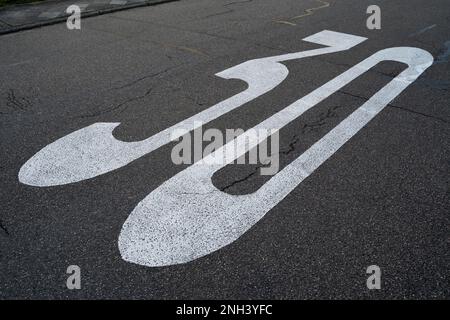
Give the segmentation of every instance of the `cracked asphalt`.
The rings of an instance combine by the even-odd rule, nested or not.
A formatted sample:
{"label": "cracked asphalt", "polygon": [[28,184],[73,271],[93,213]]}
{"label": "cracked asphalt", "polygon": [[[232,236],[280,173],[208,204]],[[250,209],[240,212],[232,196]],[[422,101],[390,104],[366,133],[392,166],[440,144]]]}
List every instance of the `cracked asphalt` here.
{"label": "cracked asphalt", "polygon": [[[83,19],[81,31],[71,31],[61,24],[0,36],[0,173],[2,181],[0,194],[0,298],[65,299],[93,298],[174,299],[426,299],[450,298],[449,274],[450,212],[449,181],[450,146],[449,69],[449,3],[445,0],[348,0],[344,1],[286,0],[186,0],[149,7],[139,8]],[[300,40],[325,29],[367,37],[367,41],[347,51],[285,62],[290,72],[286,81],[268,93],[204,126],[223,130],[252,127],[379,50],[391,47],[410,46],[425,49],[434,56],[435,62],[426,72],[243,236],[227,247],[189,263],[167,267],[149,268],[129,263],[121,259],[117,244],[122,225],[139,201],[186,166],[173,165],[170,156],[174,143],[168,144],[120,169],[86,181],[62,186],[39,188],[18,183],[19,168],[44,146],[72,132],[97,122],[120,122],[113,135],[124,142],[142,140],[245,89],[245,83],[238,80],[225,80],[213,75],[247,60],[320,47]],[[381,63],[280,130],[280,169],[289,164],[403,70],[403,64],[391,61]],[[213,176],[214,185],[230,194],[244,194],[256,191],[271,177],[259,175],[256,165],[228,165]],[[366,8],[373,4],[380,5],[382,12],[382,30],[368,30]],[[374,264],[380,266],[382,273],[382,290],[368,290],[366,268]],[[82,290],[66,289],[68,265],[80,265]]]}

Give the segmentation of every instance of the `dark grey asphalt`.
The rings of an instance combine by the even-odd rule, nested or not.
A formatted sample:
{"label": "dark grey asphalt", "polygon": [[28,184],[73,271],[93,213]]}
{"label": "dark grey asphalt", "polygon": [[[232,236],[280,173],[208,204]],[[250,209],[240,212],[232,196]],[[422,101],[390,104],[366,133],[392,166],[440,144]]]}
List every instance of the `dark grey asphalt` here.
{"label": "dark grey asphalt", "polygon": [[117,11],[132,8],[158,4],[164,2],[175,1],[177,0],[87,0],[83,1],[63,0],[49,0],[15,5],[10,5],[0,8],[0,35],[34,28],[66,21],[69,14],[66,13],[66,9],[71,5],[79,5],[82,17],[88,17]]}
{"label": "dark grey asphalt", "polygon": [[[450,204],[449,190],[450,130],[448,42],[450,38],[448,14],[450,6],[447,0],[330,1],[330,6],[298,19],[288,20],[322,3],[311,0],[265,0],[243,1],[221,0],[187,0],[151,7],[139,8],[82,20],[82,31],[70,31],[62,24],[8,35],[0,36],[0,172],[1,176],[0,201],[0,298],[275,298],[279,299],[342,298],[450,298],[449,246]],[[20,184],[17,177],[20,167],[42,147],[71,132],[96,122],[122,122],[113,134],[124,141],[141,140],[246,88],[243,82],[215,77],[215,73],[250,59],[309,49],[317,47],[300,39],[325,29],[364,36],[370,39],[349,51],[285,63],[290,71],[289,78],[273,91],[207,125],[219,128],[250,128],[377,51],[388,47],[415,46],[429,51],[438,61],[351,140],[242,237],[231,245],[205,257],[184,265],[158,268],[147,268],[122,261],[116,243],[122,225],[137,203],[158,186],[184,168],[171,164],[170,155],[172,143],[118,170],[84,182],[58,187],[38,188]],[[288,164],[398,74],[404,66],[393,62],[381,64],[283,129],[280,137],[285,153],[281,159],[283,166]],[[243,166],[230,166],[215,174],[214,183],[221,187],[232,185],[227,191],[233,194],[253,192],[265,181],[257,175],[238,184],[253,168]],[[369,291],[366,287],[366,267],[372,264],[380,265],[382,272],[382,291]],[[78,264],[82,271],[82,290],[71,291],[65,287],[67,265]],[[377,3],[382,9],[382,30],[366,29],[366,7]],[[273,20],[284,20],[292,23],[278,23]]]}

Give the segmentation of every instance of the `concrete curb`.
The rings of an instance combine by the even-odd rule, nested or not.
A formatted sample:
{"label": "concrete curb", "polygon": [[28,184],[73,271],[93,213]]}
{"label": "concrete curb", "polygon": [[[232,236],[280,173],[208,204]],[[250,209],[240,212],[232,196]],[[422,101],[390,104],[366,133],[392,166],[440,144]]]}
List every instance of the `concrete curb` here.
{"label": "concrete curb", "polygon": [[[120,6],[111,8],[107,8],[99,10],[81,12],[81,17],[86,18],[110,13],[130,9],[140,7],[157,5],[159,4],[173,2],[180,0],[147,0],[146,2],[127,4]],[[69,15],[65,14],[59,17],[47,20],[34,23],[25,24],[18,26],[11,26],[6,29],[0,29],[0,35],[3,35],[17,32],[32,29],[64,22],[66,21]]]}

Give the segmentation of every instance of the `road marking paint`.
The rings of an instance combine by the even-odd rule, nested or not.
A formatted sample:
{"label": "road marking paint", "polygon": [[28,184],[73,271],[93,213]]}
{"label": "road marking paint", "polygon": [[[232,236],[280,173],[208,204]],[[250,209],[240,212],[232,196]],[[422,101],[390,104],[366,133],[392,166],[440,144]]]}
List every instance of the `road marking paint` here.
{"label": "road marking paint", "polygon": [[[433,62],[433,57],[425,50],[408,47],[401,47],[381,50],[259,124],[237,138],[176,175],[162,184],[137,205],[122,227],[118,242],[119,250],[124,260],[146,266],[163,266],[188,262],[213,252],[235,241],[256,223],[350,139],[423,73]],[[279,62],[346,50],[367,39],[361,37],[329,31],[323,31],[302,40],[327,46],[323,48],[248,61],[216,74],[225,79],[240,79],[248,83],[249,88],[143,141],[129,143],[116,140],[111,131],[121,123],[97,123],[74,132],[45,147],[23,165],[19,173],[19,181],[38,186],[58,185],[88,179],[119,168],[177,138],[171,134],[177,129],[194,130],[198,123],[210,121],[252,100],[273,89],[287,77],[289,70]],[[271,132],[279,130],[328,97],[381,62],[389,60],[396,61],[409,65],[406,69],[376,93],[360,107],[291,163],[273,177],[254,193],[245,195],[229,195],[214,187],[211,180],[213,174],[268,138]],[[265,130],[266,135],[248,135],[250,130]],[[220,165],[209,158],[224,158]]]}
{"label": "road marking paint", "polygon": [[49,11],[48,12],[44,12],[39,15],[38,16],[38,17],[51,19],[54,18],[55,18],[63,14],[63,12],[59,12]]}
{"label": "road marking paint", "polygon": [[314,14],[314,12],[321,9],[326,8],[330,6],[330,3],[329,3],[325,1],[320,0],[316,0],[317,2],[322,3],[322,5],[317,7],[312,8],[304,10],[305,12],[304,14],[296,16],[290,19],[293,19],[291,20],[297,19]]}
{"label": "road marking paint", "polygon": [[412,37],[423,34],[424,33],[427,31],[432,29],[436,27],[438,25],[434,24],[432,25],[431,25],[420,30],[414,33],[409,35],[409,37]]}
{"label": "road marking paint", "polygon": [[7,67],[14,67],[19,66],[21,65],[30,63],[32,61],[38,59],[36,58],[32,58],[30,59],[24,60],[22,61],[9,64],[4,65],[0,65],[0,68]]}
{"label": "road marking paint", "polygon": [[282,24],[288,24],[286,25],[296,26],[297,24],[287,21],[281,20],[274,20],[274,22]]}
{"label": "road marking paint", "polygon": [[315,56],[347,50],[366,40],[367,38],[325,30],[302,39],[305,41],[326,46],[322,48],[246,61],[215,75],[224,79],[239,79],[245,81],[248,85],[247,89],[193,116],[170,127],[142,141],[132,142],[125,142],[115,139],[112,132],[121,122],[112,123],[98,122],[69,134],[46,146],[27,161],[21,168],[19,172],[19,181],[25,184],[36,186],[56,186],[86,180],[120,168],[168,143],[180,138],[171,134],[176,130],[183,129],[192,130],[198,127],[198,123],[207,123],[245,104],[270,91],[283,82],[289,73],[288,69],[281,62]]}
{"label": "road marking paint", "polygon": [[[305,13],[301,15],[293,16],[295,17],[290,18],[290,20],[295,20],[314,14],[314,12],[324,8],[326,8],[330,6],[330,3],[320,0],[316,0],[316,1],[321,3],[324,4],[318,7],[307,9],[304,10]],[[278,23],[290,25],[292,26],[296,26],[298,24],[284,20],[273,20],[273,22]]]}
{"label": "road marking paint", "polygon": [[[237,138],[237,154],[230,156],[234,142],[227,144],[205,158],[205,162],[199,162],[182,171],[162,184],[137,205],[124,224],[119,237],[118,246],[123,259],[136,264],[153,267],[185,263],[209,254],[235,241],[247,231],[360,130],[424,72],[433,62],[433,57],[425,50],[408,47],[401,47],[381,50],[269,118],[257,125],[252,129],[280,129],[382,61],[395,61],[407,64],[408,68],[402,72],[376,93],[367,101],[295,160],[273,177],[254,193],[245,195],[229,195],[217,189],[212,183],[211,179],[214,173],[260,143],[264,138],[253,139],[245,133]],[[207,157],[224,157],[223,165],[207,165]],[[247,137],[251,142],[246,144]]]}
{"label": "road marking paint", "polygon": [[185,51],[196,54],[204,56],[209,56],[209,55],[197,49],[189,47],[183,46],[179,46],[173,45],[172,47],[179,50]]}

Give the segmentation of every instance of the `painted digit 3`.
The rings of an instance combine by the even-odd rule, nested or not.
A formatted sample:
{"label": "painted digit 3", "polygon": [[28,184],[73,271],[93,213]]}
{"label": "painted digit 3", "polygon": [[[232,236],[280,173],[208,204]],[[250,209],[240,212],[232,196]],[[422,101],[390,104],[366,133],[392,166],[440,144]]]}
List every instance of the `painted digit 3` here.
{"label": "painted digit 3", "polygon": [[22,183],[35,186],[56,186],[85,180],[104,174],[122,167],[139,158],[180,137],[171,133],[194,130],[201,123],[205,124],[239,107],[272,90],[285,80],[289,73],[288,69],[280,62],[299,59],[347,50],[366,40],[366,38],[330,31],[322,31],[302,40],[325,46],[324,48],[252,60],[243,63],[216,74],[223,79],[239,79],[245,81],[248,85],[247,89],[189,118],[166,129],[142,141],[132,142],[119,141],[113,137],[112,132],[121,123],[95,123],[65,136],[46,146],[26,162],[19,171],[19,179]]}
{"label": "painted digit 3", "polygon": [[[425,50],[409,47],[398,47],[381,50],[252,128],[268,132],[267,136],[252,136],[248,131],[206,157],[165,182],[138,204],[123,225],[119,238],[119,249],[123,260],[146,266],[165,266],[188,262],[213,252],[235,241],[255,224],[371,120],[387,105],[421,75],[433,62],[433,57]],[[19,181],[36,186],[57,185],[84,180],[119,168],[169,142],[171,131],[179,128],[192,130],[194,121],[208,122],[250,101],[274,88],[286,78],[288,70],[279,62],[346,50],[367,39],[361,37],[329,31],[322,31],[303,40],[328,46],[327,47],[308,51],[248,61],[217,74],[226,79],[235,78],[245,80],[249,85],[248,89],[196,115],[141,142],[124,143],[114,139],[110,133],[119,123],[97,123],[68,135],[47,146],[30,159],[19,171]],[[217,189],[211,182],[213,174],[265,140],[274,129],[279,130],[325,99],[369,70],[382,61],[395,61],[406,64],[407,68],[376,93],[372,97],[291,163],[275,175],[256,192],[245,195],[229,195]],[[216,159],[223,156],[224,161],[220,165],[215,161],[208,161],[208,157]]]}

